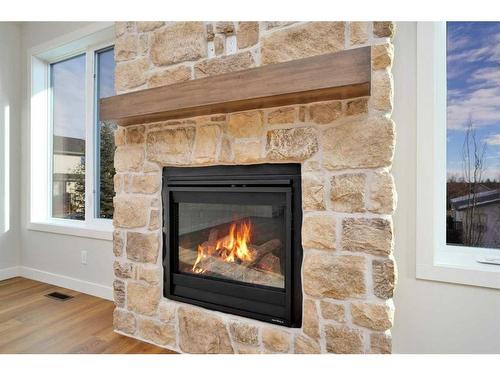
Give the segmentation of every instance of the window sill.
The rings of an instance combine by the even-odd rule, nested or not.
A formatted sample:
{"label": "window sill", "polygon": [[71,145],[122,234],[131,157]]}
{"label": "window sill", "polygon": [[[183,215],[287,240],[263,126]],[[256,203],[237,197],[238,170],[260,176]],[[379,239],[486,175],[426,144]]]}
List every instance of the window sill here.
{"label": "window sill", "polygon": [[434,264],[417,264],[416,270],[417,278],[422,279],[445,282],[500,289],[500,265],[485,264],[477,262],[480,257],[487,255],[500,254],[500,251],[481,249],[469,249],[458,247],[454,248],[449,246],[444,250],[437,252],[434,260]]}
{"label": "window sill", "polygon": [[49,221],[37,222],[29,222],[27,226],[28,230],[60,234],[65,235],[111,241],[113,240],[113,226],[111,220],[102,220],[102,223],[91,225],[85,223],[73,222],[69,220],[47,220]]}

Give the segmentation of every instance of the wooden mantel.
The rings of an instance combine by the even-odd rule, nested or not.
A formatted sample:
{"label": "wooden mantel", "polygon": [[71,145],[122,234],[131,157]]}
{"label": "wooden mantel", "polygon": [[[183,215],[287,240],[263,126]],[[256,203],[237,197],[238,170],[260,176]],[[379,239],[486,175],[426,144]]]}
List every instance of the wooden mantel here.
{"label": "wooden mantel", "polygon": [[196,116],[306,103],[317,101],[353,98],[370,95],[371,71],[371,51],[370,46],[354,49],[240,71],[129,93],[101,99],[100,106],[100,120],[112,120],[122,126]]}

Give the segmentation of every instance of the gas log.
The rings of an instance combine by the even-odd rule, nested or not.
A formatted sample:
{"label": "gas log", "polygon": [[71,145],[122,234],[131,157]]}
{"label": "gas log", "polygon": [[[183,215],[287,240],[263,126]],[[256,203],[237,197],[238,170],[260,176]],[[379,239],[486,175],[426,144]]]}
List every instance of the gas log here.
{"label": "gas log", "polygon": [[181,264],[181,268],[186,272],[193,273],[193,264],[195,264],[199,251],[206,255],[196,266],[196,269],[201,270],[203,275],[211,275],[240,281],[250,283],[278,287],[282,287],[284,277],[280,272],[280,259],[277,255],[281,248],[281,241],[278,239],[272,239],[260,245],[249,244],[248,247],[251,254],[251,260],[245,261],[238,259],[231,261],[226,260],[220,256],[219,252],[216,248],[218,243],[223,243],[227,240],[228,235],[218,239],[218,229],[212,229],[209,234],[208,240],[199,245],[199,250],[188,249],[180,247],[179,252]]}

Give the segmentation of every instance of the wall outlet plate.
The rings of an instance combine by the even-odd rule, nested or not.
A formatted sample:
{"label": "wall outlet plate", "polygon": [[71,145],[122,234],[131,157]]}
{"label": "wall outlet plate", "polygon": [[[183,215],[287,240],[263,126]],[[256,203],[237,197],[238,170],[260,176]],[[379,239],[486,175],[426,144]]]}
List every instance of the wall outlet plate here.
{"label": "wall outlet plate", "polygon": [[87,264],[87,251],[81,251],[81,263],[85,265]]}

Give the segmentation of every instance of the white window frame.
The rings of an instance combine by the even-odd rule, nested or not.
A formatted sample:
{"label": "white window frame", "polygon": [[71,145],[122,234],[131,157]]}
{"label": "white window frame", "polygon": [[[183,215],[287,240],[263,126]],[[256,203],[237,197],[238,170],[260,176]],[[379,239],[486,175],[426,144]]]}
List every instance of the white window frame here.
{"label": "white window frame", "polygon": [[500,266],[478,263],[478,259],[485,256],[500,257],[500,250],[446,245],[446,103],[446,22],[418,22],[417,27],[417,149],[416,244],[416,278],[494,288],[500,288]]}
{"label": "white window frame", "polygon": [[[30,128],[30,171],[29,206],[27,229],[33,230],[107,240],[112,240],[112,233],[113,229],[112,220],[96,218],[94,202],[99,198],[99,192],[95,192],[96,139],[98,135],[95,131],[95,102],[94,97],[96,89],[94,85],[95,52],[113,45],[115,41],[113,22],[98,22],[28,50],[27,58],[28,66],[28,105]],[[85,125],[86,129],[85,158],[85,183],[86,187],[85,200],[85,221],[53,218],[51,206],[52,166],[52,129],[50,117],[50,84],[49,80],[50,64],[78,55],[86,53],[86,62]]]}

